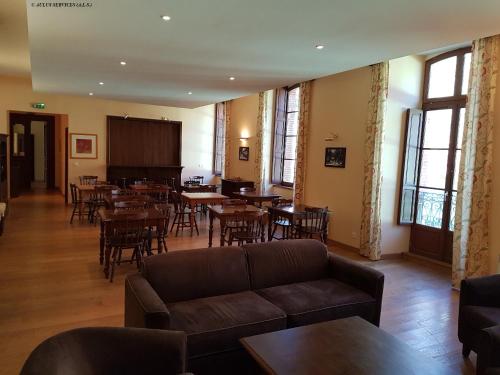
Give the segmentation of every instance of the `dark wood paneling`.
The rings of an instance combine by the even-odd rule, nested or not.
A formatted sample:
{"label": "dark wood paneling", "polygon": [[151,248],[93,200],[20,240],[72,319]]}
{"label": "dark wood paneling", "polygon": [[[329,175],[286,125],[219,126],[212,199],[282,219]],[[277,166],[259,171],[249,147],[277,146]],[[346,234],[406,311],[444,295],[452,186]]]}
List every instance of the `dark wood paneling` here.
{"label": "dark wood paneling", "polygon": [[7,202],[7,135],[0,134],[0,202]]}
{"label": "dark wood paneling", "polygon": [[170,184],[170,179],[175,177],[176,188],[179,188],[181,184],[181,175],[183,167],[181,166],[148,167],[138,166],[107,166],[107,181],[118,186],[128,185],[132,184],[136,180],[141,180],[145,178],[155,181],[155,182],[164,184],[166,183]]}
{"label": "dark wood paneling", "polygon": [[110,166],[125,166],[129,167],[134,166],[147,167],[180,166],[181,162],[181,153],[182,123],[174,121],[166,121],[108,116],[108,131],[107,164]]}

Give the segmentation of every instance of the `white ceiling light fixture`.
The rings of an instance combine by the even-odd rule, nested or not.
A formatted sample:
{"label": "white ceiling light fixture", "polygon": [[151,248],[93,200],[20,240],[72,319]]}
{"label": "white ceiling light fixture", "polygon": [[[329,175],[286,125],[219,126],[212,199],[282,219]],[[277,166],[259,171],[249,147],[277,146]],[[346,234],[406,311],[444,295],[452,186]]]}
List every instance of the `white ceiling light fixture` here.
{"label": "white ceiling light fixture", "polygon": [[193,94],[190,90],[188,93],[188,95],[192,95]]}
{"label": "white ceiling light fixture", "polygon": [[100,81],[102,82],[99,82],[99,85],[102,85],[100,86],[104,85],[104,82]]}
{"label": "white ceiling light fixture", "polygon": [[321,50],[325,48],[325,46],[320,44],[319,44],[314,47],[318,50]]}
{"label": "white ceiling light fixture", "polygon": [[89,96],[93,96],[94,95],[91,91],[89,94]]}
{"label": "white ceiling light fixture", "polygon": [[230,79],[228,80],[234,81],[236,78],[234,76],[232,76],[228,78]]}
{"label": "white ceiling light fixture", "polygon": [[171,17],[167,15],[162,15],[161,17],[163,21],[170,21],[171,19]]}
{"label": "white ceiling light fixture", "polygon": [[127,63],[125,61],[121,61],[120,64],[120,65],[125,66]]}

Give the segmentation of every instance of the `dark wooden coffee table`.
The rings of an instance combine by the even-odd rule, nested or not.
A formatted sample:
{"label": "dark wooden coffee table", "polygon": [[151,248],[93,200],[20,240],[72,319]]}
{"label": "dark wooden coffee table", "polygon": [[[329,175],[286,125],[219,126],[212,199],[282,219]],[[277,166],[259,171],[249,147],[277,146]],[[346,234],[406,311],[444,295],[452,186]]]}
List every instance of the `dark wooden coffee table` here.
{"label": "dark wooden coffee table", "polygon": [[419,374],[432,375],[454,374],[452,370],[437,361],[422,354],[386,332],[358,317],[347,318],[243,338],[240,342],[266,373],[280,375],[328,374],[359,375],[415,375]]}

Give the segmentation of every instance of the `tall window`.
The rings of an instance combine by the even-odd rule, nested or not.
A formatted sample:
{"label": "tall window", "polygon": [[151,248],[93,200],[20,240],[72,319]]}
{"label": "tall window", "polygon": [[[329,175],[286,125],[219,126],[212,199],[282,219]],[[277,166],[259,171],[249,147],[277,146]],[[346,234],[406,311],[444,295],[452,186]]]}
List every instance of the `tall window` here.
{"label": "tall window", "polygon": [[224,157],[225,135],[224,123],[225,111],[225,107],[224,103],[217,103],[215,107],[216,114],[215,115],[214,141],[214,165],[213,170],[214,174],[218,176],[222,175],[223,163]]}
{"label": "tall window", "polygon": [[299,104],[300,90],[298,85],[279,89],[278,88],[276,106],[276,114],[274,138],[273,164],[272,183],[279,184],[285,186],[293,186],[295,178],[296,153],[299,116]]}
{"label": "tall window", "polygon": [[461,146],[471,58],[470,48],[464,48],[436,56],[426,62],[422,110],[410,110],[408,116],[407,132],[400,207],[400,223],[412,224],[410,250],[443,261],[451,261],[451,247],[453,235],[458,176],[461,153]]}

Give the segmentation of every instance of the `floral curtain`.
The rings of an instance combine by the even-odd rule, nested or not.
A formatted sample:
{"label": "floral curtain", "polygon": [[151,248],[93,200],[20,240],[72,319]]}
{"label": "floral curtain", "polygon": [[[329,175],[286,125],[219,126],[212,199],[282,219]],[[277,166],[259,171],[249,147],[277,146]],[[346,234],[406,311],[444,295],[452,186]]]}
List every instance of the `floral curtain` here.
{"label": "floral curtain", "polygon": [[466,106],[456,205],[455,224],[453,247],[452,282],[454,287],[459,288],[461,279],[489,274],[489,253],[488,218],[490,206],[492,182],[493,136],[493,116],[496,86],[497,66],[497,47],[499,40],[499,36],[473,41],[467,105]]}
{"label": "floral curtain", "polygon": [[295,168],[294,199],[294,204],[299,204],[303,203],[304,197],[304,191],[306,167],[306,154],[307,136],[309,123],[310,91],[311,81],[300,83],[299,126],[297,137],[296,162]]}
{"label": "floral curtain", "polygon": [[272,129],[272,115],[273,97],[274,93],[272,89],[259,94],[259,101],[256,138],[256,152],[254,165],[255,185],[257,189],[267,190],[270,179],[270,165]]}
{"label": "floral curtain", "polygon": [[231,177],[229,172],[230,170],[231,158],[231,138],[230,134],[231,122],[231,101],[227,101],[223,103],[225,104],[224,113],[224,131],[225,135],[224,154],[223,178],[227,178]]}
{"label": "floral curtain", "polygon": [[380,215],[382,175],[381,172],[381,161],[383,137],[383,130],[388,88],[389,65],[387,61],[372,66],[371,91],[368,108],[368,119],[366,128],[365,149],[364,176],[364,189],[363,193],[360,238],[360,254],[372,260],[376,260],[380,259],[381,253],[380,240],[381,242],[381,219]]}

